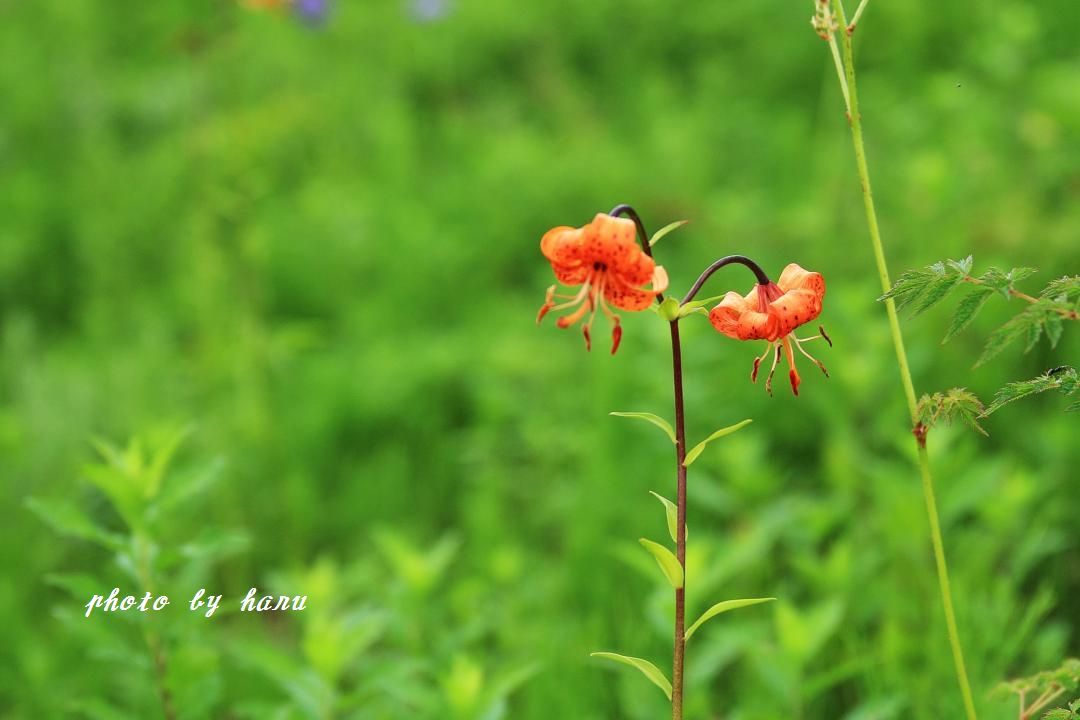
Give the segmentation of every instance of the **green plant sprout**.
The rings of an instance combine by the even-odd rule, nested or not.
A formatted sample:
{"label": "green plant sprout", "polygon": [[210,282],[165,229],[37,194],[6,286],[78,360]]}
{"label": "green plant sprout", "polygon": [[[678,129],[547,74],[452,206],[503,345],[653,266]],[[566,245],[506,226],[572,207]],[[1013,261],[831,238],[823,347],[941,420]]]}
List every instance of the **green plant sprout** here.
{"label": "green plant sprout", "polygon": [[[811,24],[817,34],[828,43],[845,104],[872,248],[883,294],[887,293],[892,286],[874,201],[864,141],[857,86],[852,37],[867,5],[867,0],[862,1],[849,21],[842,0],[815,0]],[[944,615],[957,678],[967,719],[976,720],[977,716],[956,621],[945,550],[938,513],[935,489],[926,442],[926,434],[904,344],[895,300],[891,297],[884,299],[900,377],[908,407],[912,431],[916,439],[918,468],[920,472]]]}
{"label": "green plant sprout", "polygon": [[[111,553],[114,566],[142,592],[154,595],[180,578],[193,582],[202,581],[212,565],[248,547],[247,535],[207,527],[194,538],[184,536],[178,519],[197,511],[197,503],[218,480],[222,465],[218,460],[180,472],[170,470],[175,456],[189,430],[168,428],[138,436],[122,448],[100,439],[93,443],[102,460],[84,466],[83,475],[105,498],[116,516],[113,524],[86,513],[78,504],[66,499],[30,498],[27,506],[59,534],[98,545]],[[118,681],[118,687],[129,696],[125,707],[140,707],[149,716],[152,703],[147,691],[152,688],[159,714],[168,720],[211,712],[216,698],[203,690],[205,677],[213,673],[217,658],[212,642],[176,642],[179,635],[200,637],[202,622],[189,618],[200,613],[171,614],[167,612],[153,618],[142,612],[134,614],[143,649],[134,648],[126,637],[110,631],[105,622],[63,612],[57,614],[76,633],[87,638],[87,645],[106,648],[109,657],[144,656],[152,677],[136,686]],[[100,591],[100,581],[84,574],[56,573],[47,580],[82,602]],[[100,717],[122,717],[112,706],[102,701],[93,714]]]}
{"label": "green plant sprout", "polygon": [[[730,255],[715,261],[703,272],[682,300],[662,296],[667,287],[667,273],[653,261],[652,248],[659,239],[684,223],[671,223],[650,238],[638,214],[628,205],[619,205],[606,215],[600,214],[585,228],[558,227],[546,233],[540,244],[558,280],[567,285],[582,285],[575,295],[556,295],[556,286],[550,287],[536,320],[538,324],[549,311],[568,310],[556,323],[565,329],[582,320],[586,348],[591,348],[591,325],[599,308],[612,324],[612,353],[616,353],[623,333],[620,319],[609,306],[635,312],[652,307],[669,326],[672,352],[674,411],[674,426],[661,416],[647,412],[615,412],[611,415],[644,421],[660,428],[675,447],[676,471],[676,500],[651,492],[663,506],[670,538],[676,550],[644,537],[639,542],[655,560],[675,596],[673,656],[671,680],[649,660],[612,652],[598,652],[591,655],[635,668],[660,689],[671,702],[673,720],[683,719],[686,642],[709,620],[723,613],[775,600],[771,597],[729,600],[714,604],[687,628],[685,612],[687,520],[687,470],[711,443],[750,425],[750,419],[716,430],[688,451],[686,438],[680,321],[690,315],[705,314],[718,331],[736,339],[766,339],[769,348],[754,363],[751,378],[756,381],[760,363],[771,356],[772,366],[765,384],[771,394],[771,381],[782,354],[786,353],[790,367],[789,378],[793,393],[797,396],[800,379],[794,364],[794,349],[807,356],[825,372],[825,367],[802,348],[802,343],[819,338],[829,339],[823,330],[813,338],[797,338],[793,330],[819,316],[826,287],[819,273],[810,273],[792,263],[774,284],[757,264],[743,255]],[[757,283],[746,298],[730,291],[710,313],[704,307],[718,299],[694,300],[704,284],[717,270],[732,264],[741,264],[754,273]],[[555,298],[567,300],[558,305]]]}

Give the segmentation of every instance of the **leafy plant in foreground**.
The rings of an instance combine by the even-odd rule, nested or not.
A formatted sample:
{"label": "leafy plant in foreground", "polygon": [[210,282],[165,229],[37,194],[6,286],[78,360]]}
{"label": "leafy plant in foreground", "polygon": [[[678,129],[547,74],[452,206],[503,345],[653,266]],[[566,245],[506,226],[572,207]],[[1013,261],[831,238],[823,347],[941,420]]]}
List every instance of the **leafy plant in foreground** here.
{"label": "leafy plant in foreground", "polygon": [[[787,356],[792,393],[797,396],[800,380],[796,369],[793,348],[808,356],[801,343],[815,338],[799,339],[793,331],[820,315],[825,288],[823,277],[791,263],[774,284],[757,264],[743,255],[729,255],[708,266],[681,301],[662,296],[668,285],[667,272],[653,260],[651,246],[682,223],[669,224],[650,239],[638,214],[628,205],[619,205],[607,214],[599,214],[583,228],[557,227],[545,233],[539,245],[561,284],[581,287],[574,295],[556,294],[557,286],[551,286],[537,316],[538,325],[549,312],[567,310],[555,323],[566,329],[581,321],[586,348],[591,350],[591,327],[599,309],[612,325],[612,355],[617,351],[622,335],[621,321],[611,308],[637,313],[651,307],[668,323],[671,335],[675,425],[650,412],[617,412],[612,415],[643,420],[661,429],[676,448],[676,501],[652,492],[663,505],[674,549],[644,537],[638,542],[651,554],[675,594],[674,643],[671,681],[650,660],[611,652],[597,652],[593,656],[636,668],[671,700],[673,720],[682,720],[686,642],[706,621],[725,612],[774,600],[769,598],[731,600],[714,604],[687,628],[685,615],[687,515],[687,469],[711,442],[736,432],[750,423],[749,419],[716,431],[688,451],[686,442],[680,321],[691,314],[706,314],[705,306],[716,298],[699,302],[694,298],[712,274],[730,264],[742,264],[754,273],[757,283],[745,297],[730,291],[707,315],[718,332],[739,340],[766,340],[769,348],[754,362],[751,379],[756,381],[760,362],[772,355],[772,365],[765,384],[771,395],[771,380],[783,352]],[[824,365],[811,358],[824,372]],[[818,337],[828,338],[823,329]]]}
{"label": "leafy plant in foreground", "polygon": [[[1015,298],[1027,303],[1021,311],[990,334],[976,367],[995,357],[1012,344],[1023,340],[1025,353],[1030,351],[1044,336],[1055,349],[1063,334],[1066,322],[1080,320],[1080,276],[1065,276],[1051,281],[1036,297],[1021,291],[1016,284],[1036,272],[1026,267],[1014,268],[1007,272],[992,267],[978,276],[972,274],[973,258],[969,256],[961,260],[945,260],[921,269],[905,272],[880,300],[895,300],[898,309],[909,308],[917,315],[942,302],[961,288],[969,288],[956,307],[948,330],[942,342],[947,342],[968,327],[986,303],[995,296],[1008,300]],[[975,429],[986,434],[976,420],[990,415],[1008,403],[1035,394],[1055,390],[1066,396],[1076,396],[1080,390],[1080,382],[1075,368],[1066,365],[1050,369],[1035,378],[1008,383],[997,391],[991,403],[985,407],[974,395],[961,388],[922,397],[920,401],[920,419],[927,431],[938,421],[960,417]],[[1080,399],[1074,399],[1065,411],[1080,411]]]}
{"label": "leafy plant in foreground", "polygon": [[[222,467],[220,460],[173,470],[173,461],[187,431],[170,429],[136,436],[123,448],[101,440],[94,442],[101,459],[84,467],[83,476],[108,503],[93,514],[69,499],[34,497],[27,506],[61,535],[101,547],[111,555],[113,570],[96,575],[58,572],[46,578],[50,584],[70,594],[79,608],[59,607],[54,613],[67,630],[89,647],[95,660],[117,665],[107,688],[94,688],[92,696],[67,698],[67,712],[103,719],[131,717],[134,707],[141,718],[161,714],[168,720],[214,716],[219,712],[223,688],[215,678],[221,658],[218,644],[211,639],[203,613],[173,612],[170,606],[159,612],[123,612],[109,618],[96,611],[92,617],[83,616],[81,605],[93,596],[120,586],[120,595],[169,594],[172,603],[184,604],[183,595],[205,585],[212,566],[247,547],[249,538],[242,533],[206,526],[192,538],[187,532],[193,515],[206,510],[199,505],[219,478]],[[182,589],[179,594],[167,592],[174,586]]]}

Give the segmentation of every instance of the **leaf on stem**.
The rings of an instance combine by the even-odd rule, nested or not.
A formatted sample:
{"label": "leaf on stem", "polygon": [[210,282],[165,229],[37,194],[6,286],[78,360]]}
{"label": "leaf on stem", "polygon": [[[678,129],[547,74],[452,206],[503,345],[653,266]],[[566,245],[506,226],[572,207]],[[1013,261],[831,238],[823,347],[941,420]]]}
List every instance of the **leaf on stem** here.
{"label": "leaf on stem", "polygon": [[964,297],[958,305],[949,328],[942,342],[944,344],[968,327],[985,304],[994,293],[994,289],[980,286]]}
{"label": "leaf on stem", "polygon": [[671,684],[660,670],[654,665],[648,661],[640,658],[632,657],[609,652],[593,652],[590,656],[606,659],[636,668],[665,693],[670,701],[673,694]]}
{"label": "leaf on stem", "polygon": [[651,553],[667,579],[675,590],[683,587],[684,579],[683,568],[674,554],[667,548],[655,542],[642,537],[638,542]]}
{"label": "leaf on stem", "polygon": [[1065,303],[1080,302],[1080,276],[1064,276],[1050,282],[1040,294],[1040,297]]}
{"label": "leaf on stem", "polygon": [[[663,504],[665,508],[667,524],[672,541],[676,541],[677,533],[677,505],[665,497],[653,491],[648,491]],[[688,527],[684,527],[684,533],[688,539]]]}
{"label": "leaf on stem", "polygon": [[687,224],[690,220],[681,220],[670,223],[655,232],[649,241],[649,246],[651,247],[656,245],[663,237],[672,232]]}
{"label": "leaf on stem", "polygon": [[91,541],[115,551],[122,545],[122,537],[103,529],[73,504],[65,500],[31,497],[26,500],[26,506],[54,530],[62,535]]}
{"label": "leaf on stem", "polygon": [[[1061,366],[1029,380],[1010,383],[998,390],[992,402],[980,416],[986,417],[1010,402],[1032,395],[1056,389],[1066,395],[1075,394],[1080,388],[1080,375],[1075,368],[1068,366]],[[1066,410],[1075,410],[1075,403]]]}
{"label": "leaf on stem", "polygon": [[1028,306],[1020,313],[992,332],[988,338],[982,354],[976,363],[975,367],[982,365],[999,354],[1012,343],[1021,338],[1025,338],[1025,352],[1031,349],[1041,336],[1043,327],[1052,315],[1057,315],[1057,306],[1050,301],[1040,300]]}
{"label": "leaf on stem", "polygon": [[689,467],[701,454],[710,442],[726,436],[736,432],[752,422],[752,419],[747,419],[736,424],[717,430],[689,451],[683,463],[684,467]]}
{"label": "leaf on stem", "polygon": [[635,418],[647,421],[662,429],[667,435],[673,444],[677,442],[674,430],[670,424],[662,418],[654,414],[645,412],[612,412],[608,415],[619,417]]}
{"label": "leaf on stem", "polygon": [[695,300],[685,303],[680,306],[678,315],[680,318],[685,317],[693,313],[698,312],[708,315],[706,307],[711,304],[723,300],[723,295],[710,297],[702,300]]}
{"label": "leaf on stem", "polygon": [[984,435],[989,435],[978,423],[979,418],[985,416],[985,408],[977,396],[964,388],[953,388],[943,392],[925,394],[920,398],[917,408],[919,421],[929,429],[935,426],[940,421],[950,425],[957,419],[961,420],[971,428]]}
{"label": "leaf on stem", "polygon": [[699,617],[685,632],[684,639],[688,641],[694,632],[703,624],[712,618],[718,615],[729,611],[776,600],[776,598],[764,598],[742,599],[725,601],[715,604]]}

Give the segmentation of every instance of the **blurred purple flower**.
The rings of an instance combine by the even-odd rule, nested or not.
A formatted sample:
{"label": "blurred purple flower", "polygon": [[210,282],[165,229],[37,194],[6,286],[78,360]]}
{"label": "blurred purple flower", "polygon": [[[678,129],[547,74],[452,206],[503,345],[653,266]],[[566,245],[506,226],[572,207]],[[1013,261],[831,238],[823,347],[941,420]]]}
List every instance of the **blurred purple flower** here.
{"label": "blurred purple flower", "polygon": [[450,0],[411,0],[410,7],[411,14],[416,21],[423,23],[429,23],[439,21],[449,14],[451,7]]}
{"label": "blurred purple flower", "polygon": [[320,25],[325,21],[329,12],[330,0],[293,0],[293,7],[296,14],[304,21],[313,25]]}

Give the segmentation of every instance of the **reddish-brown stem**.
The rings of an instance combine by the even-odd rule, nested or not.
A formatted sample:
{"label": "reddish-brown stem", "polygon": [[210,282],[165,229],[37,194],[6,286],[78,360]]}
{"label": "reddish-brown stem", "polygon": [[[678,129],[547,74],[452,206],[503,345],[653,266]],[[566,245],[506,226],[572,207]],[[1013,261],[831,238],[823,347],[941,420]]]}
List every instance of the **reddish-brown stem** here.
{"label": "reddish-brown stem", "polygon": [[685,622],[686,548],[686,487],[687,471],[685,465],[686,450],[681,347],[678,319],[670,321],[672,352],[677,467],[677,527],[676,532],[677,558],[683,569],[683,586],[675,590],[675,614],[672,692],[672,720],[683,720],[683,673],[685,650],[684,626]]}
{"label": "reddish-brown stem", "polygon": [[[670,321],[672,357],[677,469],[677,498],[676,557],[683,570],[683,585],[675,590],[675,614],[672,682],[672,720],[683,720],[685,640],[686,535],[687,486],[685,419],[681,345],[679,329],[679,317]],[[759,284],[768,285],[770,281],[760,266],[745,256],[731,255],[715,261],[701,274],[681,304],[690,302],[713,273],[729,264],[742,264],[755,274]],[[610,216],[624,215],[634,222],[643,251],[647,256],[652,257],[648,234],[638,213],[630,205],[620,204],[611,210]],[[658,294],[656,298],[658,303],[663,302],[663,296]]]}

